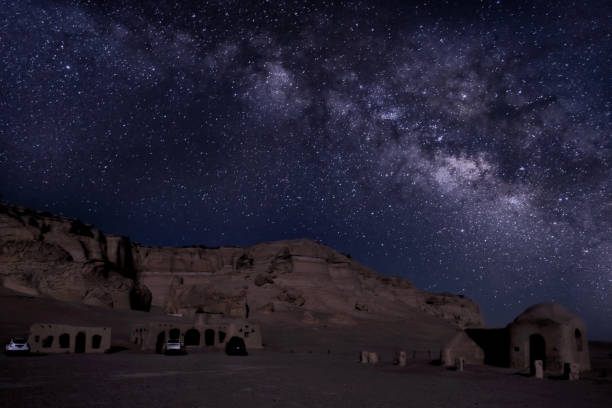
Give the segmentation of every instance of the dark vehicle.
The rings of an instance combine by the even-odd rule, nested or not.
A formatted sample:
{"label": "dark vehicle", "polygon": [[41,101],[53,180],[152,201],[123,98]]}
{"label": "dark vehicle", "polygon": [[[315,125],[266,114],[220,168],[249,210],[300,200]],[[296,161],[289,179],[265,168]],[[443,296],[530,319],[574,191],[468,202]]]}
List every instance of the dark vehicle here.
{"label": "dark vehicle", "polygon": [[226,344],[225,351],[227,355],[234,356],[244,356],[248,355],[245,344],[244,340],[240,337],[234,336]]}
{"label": "dark vehicle", "polygon": [[30,351],[30,347],[28,343],[26,338],[18,337],[12,337],[5,347],[5,354],[10,355],[29,354]]}

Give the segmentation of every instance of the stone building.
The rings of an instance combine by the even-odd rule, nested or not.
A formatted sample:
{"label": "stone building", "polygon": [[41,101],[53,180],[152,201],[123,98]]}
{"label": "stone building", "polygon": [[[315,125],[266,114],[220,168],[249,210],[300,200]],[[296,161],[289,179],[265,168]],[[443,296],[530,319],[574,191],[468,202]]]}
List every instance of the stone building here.
{"label": "stone building", "polygon": [[534,361],[542,360],[545,371],[562,373],[566,364],[577,364],[580,371],[590,370],[590,360],[585,326],[581,319],[561,305],[553,303],[541,303],[530,307],[504,328],[483,329],[485,328],[467,329],[457,334],[444,348],[442,354],[442,362],[447,365],[453,365],[456,358],[464,358],[467,364],[484,364],[522,369],[534,369]]}
{"label": "stone building", "polygon": [[101,353],[109,349],[111,345],[111,328],[107,327],[93,327],[75,326],[41,323],[35,323],[30,328],[30,332],[28,340],[32,353]]}
{"label": "stone building", "polygon": [[485,360],[485,354],[482,348],[473,340],[467,335],[465,331],[461,331],[456,334],[444,348],[442,354],[442,363],[446,366],[454,365],[457,358],[463,358],[466,364],[483,364]]}
{"label": "stone building", "polygon": [[203,315],[197,315],[194,323],[176,322],[178,323],[160,322],[147,324],[134,327],[132,331],[131,340],[134,344],[139,345],[142,350],[151,351],[155,350],[157,353],[161,353],[168,339],[180,339],[184,344],[187,350],[192,350],[209,348],[224,348],[227,341],[236,336],[243,339],[248,349],[257,349],[263,347],[260,326],[244,320],[225,319],[221,317],[205,319]]}
{"label": "stone building", "polygon": [[581,319],[561,305],[552,303],[541,303],[528,308],[511,323],[508,327],[510,339],[510,366],[516,368],[526,368],[532,366],[535,360],[542,360],[544,364],[544,370],[562,372],[565,363],[578,363],[580,371],[590,370],[590,360],[585,326]]}

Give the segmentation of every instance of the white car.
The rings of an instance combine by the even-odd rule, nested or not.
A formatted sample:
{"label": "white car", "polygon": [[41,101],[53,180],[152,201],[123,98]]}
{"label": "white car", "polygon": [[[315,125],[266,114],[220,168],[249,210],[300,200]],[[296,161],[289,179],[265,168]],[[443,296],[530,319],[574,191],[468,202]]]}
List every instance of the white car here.
{"label": "white car", "polygon": [[164,352],[166,353],[164,354],[185,354],[186,352],[184,345],[179,339],[169,339],[166,344]]}
{"label": "white car", "polygon": [[5,354],[26,354],[30,352],[30,347],[28,343],[26,338],[18,337],[12,337],[5,347]]}

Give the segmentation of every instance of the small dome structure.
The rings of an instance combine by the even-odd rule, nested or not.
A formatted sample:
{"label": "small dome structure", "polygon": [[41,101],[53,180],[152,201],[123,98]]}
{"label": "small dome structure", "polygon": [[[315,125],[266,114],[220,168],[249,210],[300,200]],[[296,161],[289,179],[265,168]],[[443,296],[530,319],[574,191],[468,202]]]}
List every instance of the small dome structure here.
{"label": "small dome structure", "polygon": [[565,363],[578,363],[580,371],[590,370],[590,360],[585,325],[579,317],[560,304],[552,303],[540,303],[528,308],[511,323],[507,326],[510,334],[510,358],[511,366],[515,368],[522,368],[533,367],[535,360],[542,360],[545,370],[562,372]]}

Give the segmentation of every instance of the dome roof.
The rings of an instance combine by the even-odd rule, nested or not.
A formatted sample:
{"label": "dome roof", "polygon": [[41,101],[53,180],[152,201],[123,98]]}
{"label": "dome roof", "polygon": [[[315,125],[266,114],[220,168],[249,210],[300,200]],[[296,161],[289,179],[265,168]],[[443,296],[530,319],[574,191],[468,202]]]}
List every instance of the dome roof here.
{"label": "dome roof", "polygon": [[569,311],[568,309],[561,305],[556,303],[539,303],[528,308],[514,320],[514,323],[539,321],[543,321],[543,320],[561,323],[567,322],[575,319],[580,320],[578,316]]}

